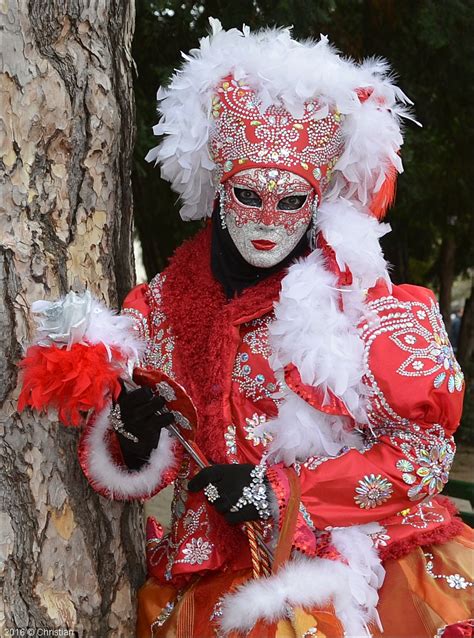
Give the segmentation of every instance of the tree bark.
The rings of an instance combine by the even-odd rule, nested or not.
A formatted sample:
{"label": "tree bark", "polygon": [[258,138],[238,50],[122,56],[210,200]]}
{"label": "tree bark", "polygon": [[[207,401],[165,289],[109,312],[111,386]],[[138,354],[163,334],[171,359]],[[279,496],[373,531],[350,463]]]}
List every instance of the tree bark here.
{"label": "tree bark", "polygon": [[134,2],[115,0],[11,0],[2,4],[4,66],[1,73],[0,158],[3,178],[0,226],[0,402],[2,505],[0,516],[0,581],[4,585],[0,618],[1,635],[12,629],[74,629],[78,636],[127,637],[134,635],[135,592],[143,577],[143,533],[140,506],[110,502],[94,493],[81,473],[76,456],[78,430],[60,426],[53,415],[40,417],[32,412],[17,413],[18,381],[16,364],[32,334],[29,307],[38,298],[56,298],[72,287],[86,285],[110,306],[116,306],[133,284],[131,157],[135,131],[130,49],[134,25]]}
{"label": "tree bark", "polygon": [[467,369],[468,364],[471,360],[474,350],[474,284],[472,285],[470,295],[466,300],[464,306],[459,335],[457,351],[456,355],[461,366]]}
{"label": "tree bark", "polygon": [[452,288],[455,276],[455,265],[456,245],[455,240],[451,233],[447,232],[443,238],[441,249],[440,258],[439,276],[440,286],[439,299],[440,311],[443,317],[447,332],[449,333],[451,325],[451,306]]}

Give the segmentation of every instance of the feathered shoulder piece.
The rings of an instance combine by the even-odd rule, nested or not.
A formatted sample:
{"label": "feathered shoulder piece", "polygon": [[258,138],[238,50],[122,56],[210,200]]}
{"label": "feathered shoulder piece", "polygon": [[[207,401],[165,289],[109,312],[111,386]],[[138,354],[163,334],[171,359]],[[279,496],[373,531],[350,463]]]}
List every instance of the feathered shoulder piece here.
{"label": "feathered shoulder piece", "polygon": [[180,196],[182,203],[181,216],[186,220],[210,216],[217,185],[238,170],[259,165],[279,167],[305,175],[327,202],[335,202],[341,197],[381,218],[394,198],[396,175],[403,170],[399,152],[402,145],[401,118],[411,118],[410,101],[394,83],[387,63],[380,59],[369,59],[359,64],[338,54],[323,35],[318,42],[293,40],[289,29],[267,29],[251,33],[248,27],[224,31],[219,21],[211,18],[212,34],[200,40],[200,47],[185,55],[183,67],[175,72],[168,87],[159,89],[157,96],[161,118],[154,128],[155,135],[163,136],[161,143],[149,152],[146,159],[161,164],[161,174]]}

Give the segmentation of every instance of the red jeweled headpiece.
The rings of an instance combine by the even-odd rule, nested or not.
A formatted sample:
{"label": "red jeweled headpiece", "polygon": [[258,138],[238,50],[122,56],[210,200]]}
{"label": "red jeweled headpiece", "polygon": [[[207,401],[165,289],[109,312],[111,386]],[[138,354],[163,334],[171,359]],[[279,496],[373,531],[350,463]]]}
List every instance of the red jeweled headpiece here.
{"label": "red jeweled headpiece", "polygon": [[212,100],[212,114],[215,120],[215,127],[211,133],[209,145],[211,156],[220,169],[219,178],[222,182],[241,170],[256,167],[271,167],[290,171],[304,177],[321,196],[329,182],[332,170],[343,151],[343,143],[340,125],[343,116],[336,109],[330,110],[327,106],[321,107],[317,101],[306,102],[301,117],[295,117],[283,107],[273,104],[265,109],[253,90],[242,81],[237,82],[232,76],[226,76],[219,85]]}
{"label": "red jeweled headpiece", "polygon": [[161,164],[161,176],[170,182],[182,201],[181,217],[188,220],[211,216],[218,184],[240,170],[253,167],[278,168],[296,173],[308,180],[320,194],[320,204],[340,202],[381,219],[394,197],[397,174],[403,171],[400,152],[403,142],[401,119],[411,119],[410,101],[394,83],[387,62],[375,58],[358,63],[340,56],[323,35],[317,42],[293,40],[290,29],[273,29],[251,32],[249,28],[224,30],[218,20],[211,19],[211,35],[200,40],[200,46],[186,55],[183,67],[174,74],[168,87],[159,89],[158,100],[161,117],[153,132],[161,138],[160,144],[149,151],[146,159]]}

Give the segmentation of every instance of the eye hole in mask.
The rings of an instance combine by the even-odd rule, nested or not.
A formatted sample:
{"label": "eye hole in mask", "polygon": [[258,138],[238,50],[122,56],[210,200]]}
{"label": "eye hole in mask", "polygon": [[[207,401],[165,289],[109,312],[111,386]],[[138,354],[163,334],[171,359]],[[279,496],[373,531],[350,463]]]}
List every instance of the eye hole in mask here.
{"label": "eye hole in mask", "polygon": [[262,207],[262,201],[258,194],[254,191],[249,189],[234,187],[233,191],[236,198],[239,202],[246,206],[253,207]]}
{"label": "eye hole in mask", "polygon": [[307,199],[307,195],[299,194],[288,196],[283,198],[278,202],[277,209],[287,211],[294,211],[298,210],[303,206]]}

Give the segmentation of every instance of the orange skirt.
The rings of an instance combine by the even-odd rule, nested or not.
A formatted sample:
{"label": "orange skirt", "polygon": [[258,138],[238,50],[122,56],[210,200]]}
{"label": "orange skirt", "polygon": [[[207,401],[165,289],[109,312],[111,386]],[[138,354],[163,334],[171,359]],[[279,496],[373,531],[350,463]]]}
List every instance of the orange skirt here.
{"label": "orange skirt", "polygon": [[[400,559],[385,560],[386,577],[379,594],[378,612],[384,629],[383,634],[375,627],[371,627],[374,638],[433,638],[439,630],[449,625],[472,618],[474,592],[472,583],[474,579],[472,530],[465,525],[462,533],[444,544],[419,547]],[[139,592],[137,638],[215,638],[219,636],[217,611],[220,598],[248,580],[251,575],[248,570],[207,575],[196,580],[182,593],[170,586],[160,585],[152,579],[148,580]],[[342,638],[345,633],[332,608],[316,609],[295,609],[294,618],[273,623],[259,621],[251,631],[245,634],[234,632],[228,638],[304,638]]]}

